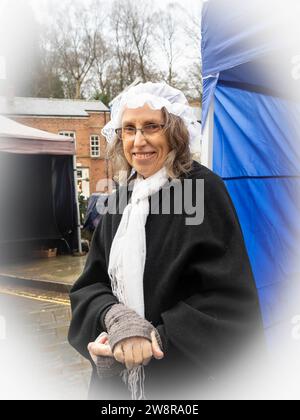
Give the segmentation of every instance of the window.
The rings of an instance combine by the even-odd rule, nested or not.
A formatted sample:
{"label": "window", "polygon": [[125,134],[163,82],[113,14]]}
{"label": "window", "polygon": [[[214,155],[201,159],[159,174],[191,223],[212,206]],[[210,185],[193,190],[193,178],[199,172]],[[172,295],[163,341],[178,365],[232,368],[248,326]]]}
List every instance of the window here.
{"label": "window", "polygon": [[95,158],[100,157],[100,139],[98,135],[92,135],[90,138],[90,154],[92,158]]}
{"label": "window", "polygon": [[71,131],[62,131],[57,134],[72,138],[74,140],[75,144],[76,147],[76,136],[75,132]]}
{"label": "window", "polygon": [[59,135],[62,135],[73,138],[74,140],[75,138],[75,132],[61,131],[63,132],[59,132]]}

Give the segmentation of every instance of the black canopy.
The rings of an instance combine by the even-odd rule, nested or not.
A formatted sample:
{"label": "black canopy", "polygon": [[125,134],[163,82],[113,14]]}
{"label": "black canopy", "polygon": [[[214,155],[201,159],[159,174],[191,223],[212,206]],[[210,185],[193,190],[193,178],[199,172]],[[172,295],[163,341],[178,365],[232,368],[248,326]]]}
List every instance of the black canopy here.
{"label": "black canopy", "polygon": [[[36,138],[30,139],[31,134],[25,125],[23,138],[18,132],[14,138],[11,132],[9,137],[4,135],[3,125],[0,130],[0,141],[1,145],[9,144],[8,148],[0,148],[0,242],[2,250],[6,248],[11,250],[23,248],[23,251],[32,246],[47,245],[70,251],[78,248],[77,231],[77,220],[76,201],[73,168],[73,156],[74,146],[69,139],[38,131],[41,140]],[[40,140],[41,144],[35,146]],[[22,127],[19,123],[18,130]],[[53,137],[47,140],[47,136]]]}

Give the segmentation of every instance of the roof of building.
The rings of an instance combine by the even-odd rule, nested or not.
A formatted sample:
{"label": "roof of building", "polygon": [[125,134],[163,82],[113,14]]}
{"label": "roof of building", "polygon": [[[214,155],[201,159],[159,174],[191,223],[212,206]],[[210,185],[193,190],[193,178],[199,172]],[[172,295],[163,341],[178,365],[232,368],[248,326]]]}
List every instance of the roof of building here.
{"label": "roof of building", "polygon": [[64,117],[88,117],[89,112],[109,112],[109,108],[104,105],[101,101],[90,101],[80,100],[58,99],[35,98],[15,97],[12,99],[8,99],[4,96],[0,96],[0,114],[14,116],[18,115],[27,116],[41,116]]}
{"label": "roof of building", "polygon": [[44,154],[67,155],[71,155],[75,154],[75,149],[74,140],[69,138],[29,127],[2,116],[0,116],[0,152],[24,154]]}

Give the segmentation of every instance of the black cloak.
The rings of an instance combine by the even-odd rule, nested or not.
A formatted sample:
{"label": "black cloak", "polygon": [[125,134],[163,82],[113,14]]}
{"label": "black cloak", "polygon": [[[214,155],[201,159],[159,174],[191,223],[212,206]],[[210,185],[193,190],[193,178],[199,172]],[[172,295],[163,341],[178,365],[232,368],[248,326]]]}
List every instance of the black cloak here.
{"label": "black cloak", "polygon": [[[161,336],[165,351],[165,358],[161,360],[153,359],[145,369],[145,393],[147,399],[176,399],[179,394],[181,399],[201,398],[203,390],[220,381],[224,369],[229,369],[230,363],[248,351],[250,345],[262,331],[260,310],[257,293],[241,229],[236,212],[222,179],[194,160],[192,170],[180,179],[190,179],[195,197],[198,179],[204,179],[204,222],[199,225],[186,226],[186,214],[175,214],[171,205],[171,214],[163,214],[160,207],[158,214],[149,214],[146,225],[147,254],[144,277],[145,318],[157,328]],[[103,380],[99,379],[87,350],[88,343],[94,341],[101,332],[106,330],[103,324],[103,316],[110,307],[118,301],[112,292],[107,271],[111,246],[123,214],[112,214],[108,212],[102,218],[94,233],[90,250],[83,273],[73,287],[70,294],[73,315],[69,332],[69,342],[78,352],[91,361],[93,369],[89,398],[94,399],[130,399],[129,392],[120,377]],[[129,199],[131,193],[127,187],[120,187],[113,196],[118,204],[126,194]],[[196,394],[191,392],[199,383],[200,389]],[[160,204],[162,199],[161,190],[157,193]],[[174,200],[174,191],[171,187],[170,194]]]}

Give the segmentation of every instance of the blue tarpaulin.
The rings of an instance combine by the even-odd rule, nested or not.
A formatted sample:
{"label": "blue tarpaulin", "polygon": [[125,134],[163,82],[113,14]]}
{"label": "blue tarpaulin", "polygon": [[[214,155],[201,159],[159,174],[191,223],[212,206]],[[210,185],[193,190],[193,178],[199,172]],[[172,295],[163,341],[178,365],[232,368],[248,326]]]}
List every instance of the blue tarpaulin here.
{"label": "blue tarpaulin", "polygon": [[207,120],[209,107],[214,104],[213,149],[213,170],[224,179],[237,211],[241,223],[259,294],[265,326],[270,330],[284,320],[283,307],[287,305],[289,298],[288,290],[292,290],[292,285],[299,277],[295,262],[300,260],[300,249],[298,241],[300,237],[300,151],[299,143],[300,125],[300,73],[295,66],[298,57],[300,63],[300,48],[297,44],[299,9],[294,1],[278,2],[274,0],[244,2],[235,0],[211,0],[204,3],[202,25],[203,94],[203,126]]}

